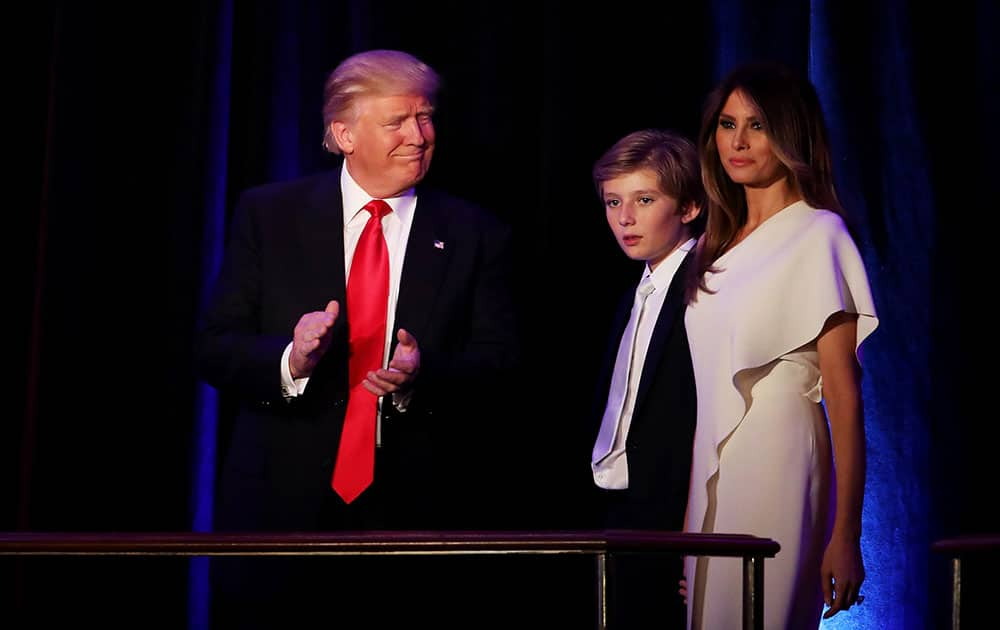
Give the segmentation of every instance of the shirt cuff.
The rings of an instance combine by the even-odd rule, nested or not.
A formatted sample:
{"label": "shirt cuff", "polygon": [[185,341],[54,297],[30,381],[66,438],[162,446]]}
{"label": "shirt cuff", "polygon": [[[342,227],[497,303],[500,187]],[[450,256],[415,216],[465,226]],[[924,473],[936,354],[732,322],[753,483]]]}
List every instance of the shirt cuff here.
{"label": "shirt cuff", "polygon": [[401,413],[406,412],[413,395],[413,390],[410,390],[405,393],[401,394],[398,392],[393,392],[392,397],[392,403],[394,408]]}
{"label": "shirt cuff", "polygon": [[282,355],[280,368],[281,372],[281,388],[282,394],[285,399],[291,399],[303,394],[309,379],[308,377],[293,379],[289,367],[289,359],[293,343],[290,342],[286,347]]}

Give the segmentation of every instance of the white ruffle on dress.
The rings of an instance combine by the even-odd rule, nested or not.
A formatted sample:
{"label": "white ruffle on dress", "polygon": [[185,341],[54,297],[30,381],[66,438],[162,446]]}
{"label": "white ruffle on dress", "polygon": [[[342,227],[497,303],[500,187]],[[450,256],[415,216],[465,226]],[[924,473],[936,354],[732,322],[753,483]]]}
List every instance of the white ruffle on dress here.
{"label": "white ruffle on dress", "polygon": [[[824,410],[816,341],[828,317],[840,311],[858,314],[856,350],[878,324],[869,282],[858,250],[841,218],[830,211],[814,209],[801,200],[777,212],[718,260],[706,283],[715,293],[700,293],[685,315],[696,380],[698,406],[686,531],[749,534],[775,539],[782,547],[776,557],[764,560],[764,626],[770,630],[816,629],[819,625],[823,603],[819,570],[833,514],[835,496],[831,442]],[[738,558],[687,558],[685,573],[689,584],[688,627],[697,630],[738,630],[742,623],[742,560]]]}

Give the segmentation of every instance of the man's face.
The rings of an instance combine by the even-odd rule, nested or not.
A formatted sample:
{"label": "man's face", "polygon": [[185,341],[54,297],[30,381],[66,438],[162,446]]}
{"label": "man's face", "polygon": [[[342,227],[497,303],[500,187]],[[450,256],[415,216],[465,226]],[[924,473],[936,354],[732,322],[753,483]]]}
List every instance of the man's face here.
{"label": "man's face", "polygon": [[350,122],[333,122],[334,126],[341,125],[340,134],[335,126],[334,135],[344,155],[350,174],[363,189],[374,197],[383,198],[395,196],[422,180],[430,166],[435,140],[435,132],[432,120],[433,108],[425,97],[416,95],[362,97],[355,105],[356,118]]}

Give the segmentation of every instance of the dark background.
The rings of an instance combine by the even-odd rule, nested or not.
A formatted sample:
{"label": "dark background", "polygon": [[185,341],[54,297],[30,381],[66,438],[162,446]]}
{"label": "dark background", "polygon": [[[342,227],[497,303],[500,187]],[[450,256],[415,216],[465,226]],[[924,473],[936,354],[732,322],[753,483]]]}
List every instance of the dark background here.
{"label": "dark background", "polygon": [[[438,146],[428,180],[491,209],[516,228],[518,297],[529,351],[522,379],[506,401],[519,407],[506,421],[531,429],[512,456],[483,474],[502,501],[503,527],[571,529],[582,524],[576,478],[588,466],[590,385],[615,297],[637,274],[610,237],[589,176],[592,162],[620,136],[643,127],[667,127],[694,135],[702,101],[718,77],[738,61],[755,57],[777,58],[811,75],[819,90],[833,135],[839,193],[857,225],[881,323],[864,348],[869,467],[864,524],[867,603],[823,627],[932,629],[946,625],[951,589],[948,560],[929,551],[933,539],[1000,530],[996,509],[993,288],[997,201],[994,172],[998,114],[997,3],[817,2],[615,2],[593,7],[557,2],[214,2],[44,2],[10,19],[21,43],[10,53],[8,147],[8,276],[12,410],[0,427],[0,529],[46,531],[165,531],[209,528],[215,433],[226,425],[211,391],[191,377],[191,341],[199,306],[216,268],[231,204],[243,187],[332,168],[336,161],[322,151],[321,90],[325,75],[345,56],[367,48],[404,48],[436,67],[446,82],[436,118]],[[137,601],[160,608],[172,628],[186,620],[187,562],[35,560],[26,564],[6,559],[0,568],[21,609],[37,615],[66,599],[100,617],[113,602]],[[966,577],[967,609],[998,582],[973,569]]]}

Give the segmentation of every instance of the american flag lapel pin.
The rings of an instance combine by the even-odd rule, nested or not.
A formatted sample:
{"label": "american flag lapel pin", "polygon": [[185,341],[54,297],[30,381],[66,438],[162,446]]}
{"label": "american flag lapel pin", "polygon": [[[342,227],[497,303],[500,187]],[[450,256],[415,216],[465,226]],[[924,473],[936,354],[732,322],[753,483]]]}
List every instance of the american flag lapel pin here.
{"label": "american flag lapel pin", "polygon": [[434,239],[433,244],[436,249],[443,250],[445,246],[444,242],[440,240],[435,240]]}

